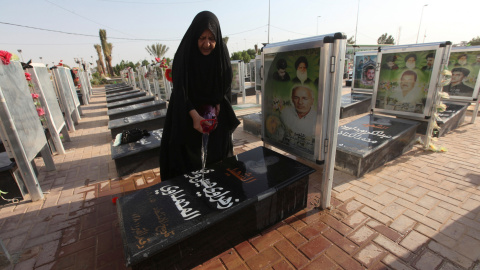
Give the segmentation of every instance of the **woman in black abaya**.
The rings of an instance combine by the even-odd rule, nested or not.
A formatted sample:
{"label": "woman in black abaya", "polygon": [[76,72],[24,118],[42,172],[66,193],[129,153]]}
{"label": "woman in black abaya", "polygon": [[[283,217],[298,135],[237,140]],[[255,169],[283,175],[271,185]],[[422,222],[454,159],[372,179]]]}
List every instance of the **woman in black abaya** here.
{"label": "woman in black abaya", "polygon": [[207,154],[207,165],[216,162],[233,155],[232,133],[239,124],[230,102],[231,92],[232,73],[228,49],[223,41],[219,22],[216,16],[207,10],[197,14],[184,36],[174,57],[172,74],[173,78],[173,88],[167,112],[160,150],[160,167],[161,179],[165,180],[201,169],[202,128],[200,123],[202,119],[202,108],[209,106],[215,108],[218,124],[214,130],[210,133]]}

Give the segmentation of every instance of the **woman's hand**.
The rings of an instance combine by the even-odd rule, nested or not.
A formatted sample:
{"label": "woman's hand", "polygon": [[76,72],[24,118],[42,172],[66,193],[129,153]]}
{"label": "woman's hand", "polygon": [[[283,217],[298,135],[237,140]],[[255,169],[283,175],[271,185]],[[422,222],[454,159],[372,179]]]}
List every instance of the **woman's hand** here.
{"label": "woman's hand", "polygon": [[[204,120],[204,118],[200,116],[196,110],[190,110],[189,113],[193,121],[193,128],[203,134],[204,133],[203,130],[201,123],[202,120]],[[205,124],[209,125],[211,124],[206,121],[203,123],[207,123]]]}
{"label": "woman's hand", "polygon": [[215,107],[216,111],[215,109],[215,113],[217,118],[217,120],[220,112],[220,104],[217,104]]}

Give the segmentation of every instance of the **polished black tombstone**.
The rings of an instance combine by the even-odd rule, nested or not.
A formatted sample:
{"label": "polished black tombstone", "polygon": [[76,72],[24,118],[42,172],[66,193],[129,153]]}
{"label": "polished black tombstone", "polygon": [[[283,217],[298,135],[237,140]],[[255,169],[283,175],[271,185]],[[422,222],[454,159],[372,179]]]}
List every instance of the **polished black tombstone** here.
{"label": "polished black tombstone", "polygon": [[108,97],[106,98],[107,104],[121,101],[135,98],[140,97],[146,96],[146,92],[138,92],[134,93],[129,93],[124,95],[113,97]]}
{"label": "polished black tombstone", "polygon": [[202,181],[202,173],[199,171],[174,178],[117,199],[117,209],[127,265],[135,269],[190,269],[218,254],[258,233],[267,227],[277,223],[306,207],[308,191],[308,175],[314,172],[314,169],[278,153],[263,147],[258,147],[208,167]]}
{"label": "polished black tombstone", "polygon": [[246,96],[249,96],[256,95],[256,93],[255,86],[250,86],[252,87],[247,87],[245,88],[245,92]]}
{"label": "polished black tombstone", "polygon": [[130,94],[142,92],[139,90],[127,90],[125,91],[119,92],[111,94],[106,94],[106,97],[107,99],[116,97]]}
{"label": "polished black tombstone", "polygon": [[259,113],[255,113],[243,116],[243,130],[247,132],[256,136],[261,136],[262,122],[262,112],[257,112]]}
{"label": "polished black tombstone", "polygon": [[[463,123],[467,110],[469,103],[461,103],[443,102],[447,107],[445,111],[438,113],[437,124],[441,129],[434,131],[434,137],[439,137],[444,135],[450,131],[455,129]],[[420,134],[425,135],[428,127],[428,122],[421,122],[420,126],[417,129],[417,133]]]}
{"label": "polished black tombstone", "polygon": [[341,96],[341,100],[340,115],[340,119],[349,117],[368,112],[371,108],[371,103],[372,95],[368,94],[354,93],[349,93]]}
{"label": "polished black tombstone", "polygon": [[105,85],[105,89],[109,89],[123,87],[128,86],[127,84],[122,82],[123,83],[111,84],[107,84]]}
{"label": "polished black tombstone", "polygon": [[149,132],[150,136],[145,137],[138,141],[126,144],[123,144],[116,146],[111,145],[111,156],[115,163],[118,176],[123,176],[138,172],[160,167],[159,166],[159,155],[161,140],[163,129],[158,129]]}
{"label": "polished black tombstone", "polygon": [[359,177],[372,170],[401,155],[412,147],[415,140],[415,133],[419,123],[415,121],[369,114],[347,124],[338,127],[337,147],[336,151],[335,168],[353,175]]}
{"label": "polished black tombstone", "polygon": [[157,110],[158,111],[149,112],[127,117],[122,118],[109,121],[108,126],[111,132],[112,138],[114,138],[117,134],[127,130],[137,128],[141,130],[153,130],[163,128],[165,120],[166,113],[167,109]]}
{"label": "polished black tombstone", "polygon": [[23,200],[23,194],[28,194],[28,192],[25,185],[21,179],[18,179],[21,177],[19,173],[14,172],[18,170],[15,162],[10,160],[8,156],[7,152],[0,152],[0,190],[8,194],[1,195],[7,200],[0,199],[0,205],[10,203],[9,199],[10,200],[14,199],[19,200]]}
{"label": "polished black tombstone", "polygon": [[110,90],[106,90],[106,94],[112,94],[125,91],[133,90],[133,87],[131,86],[122,86],[124,87],[112,88],[108,89]]}
{"label": "polished black tombstone", "polygon": [[137,104],[135,104],[124,107],[113,109],[107,111],[107,115],[109,116],[109,120],[113,120],[122,118],[153,111],[158,110],[165,109],[166,107],[166,101],[156,100]]}
{"label": "polished black tombstone", "polygon": [[109,103],[106,104],[108,110],[118,108],[127,106],[131,105],[155,100],[153,96],[142,96],[144,97],[140,97],[128,99],[126,100]]}

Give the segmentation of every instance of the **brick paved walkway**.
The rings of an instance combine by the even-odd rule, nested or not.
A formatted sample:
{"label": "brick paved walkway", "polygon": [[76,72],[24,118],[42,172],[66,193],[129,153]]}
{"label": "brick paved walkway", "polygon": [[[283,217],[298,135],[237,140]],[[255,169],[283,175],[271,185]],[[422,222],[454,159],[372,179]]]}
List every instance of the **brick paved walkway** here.
{"label": "brick paved walkway", "polygon": [[[416,147],[399,158],[359,179],[335,170],[333,189],[332,210],[320,211],[316,206],[320,198],[321,167],[315,166],[317,170],[310,178],[308,207],[272,227],[213,258],[209,258],[196,269],[434,269],[480,269],[480,144],[479,140],[480,124],[466,124],[441,138],[438,143],[449,148],[447,153],[426,152]],[[4,267],[8,269],[125,269],[125,263],[117,216],[112,198],[160,182],[159,169],[147,171],[122,178],[116,176],[115,165],[110,157],[111,138],[107,125],[104,88],[95,89],[90,105],[82,107],[84,114],[75,132],[71,133],[72,142],[65,143],[66,155],[53,157],[58,170],[47,173],[40,158],[35,161],[40,173],[39,178],[46,200],[36,202],[26,201],[0,207],[0,236],[16,264]],[[263,145],[259,138],[245,133],[241,125],[234,134],[235,154]],[[342,119],[341,124],[354,119]]]}

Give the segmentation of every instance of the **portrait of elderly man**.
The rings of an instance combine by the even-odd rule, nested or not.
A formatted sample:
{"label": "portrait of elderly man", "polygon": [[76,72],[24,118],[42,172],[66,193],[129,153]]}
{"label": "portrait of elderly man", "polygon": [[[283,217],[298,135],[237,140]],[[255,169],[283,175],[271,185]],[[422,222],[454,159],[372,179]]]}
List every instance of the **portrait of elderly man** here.
{"label": "portrait of elderly man", "polygon": [[296,73],[296,77],[292,79],[292,82],[297,83],[304,84],[311,83],[311,79],[308,78],[308,74],[307,70],[308,68],[308,62],[306,58],[307,57],[301,56],[296,60],[295,65]]}
{"label": "portrait of elderly man", "polygon": [[373,86],[374,84],[375,72],[375,68],[373,65],[369,65],[364,68],[364,69],[362,81],[362,84],[370,86]]}
{"label": "portrait of elderly man", "polygon": [[312,90],[308,87],[301,85],[293,87],[291,95],[291,100],[294,106],[288,106],[282,110],[281,115],[281,119],[285,126],[291,130],[295,133],[304,135],[309,137],[313,137],[314,133],[316,117],[317,112],[313,105],[314,103],[314,95]]}
{"label": "portrait of elderly man", "polygon": [[450,84],[447,85],[443,87],[443,91],[453,96],[472,96],[473,92],[473,88],[468,86],[463,83],[463,81],[470,73],[471,72],[467,69],[462,67],[452,68],[452,75]]}
{"label": "portrait of elderly man", "polygon": [[421,88],[416,85],[417,81],[417,72],[410,70],[406,70],[408,71],[403,72],[400,78],[399,85],[394,91],[390,98],[396,99],[396,105],[400,105],[402,111],[415,111],[418,104],[422,104],[422,99],[425,98]]}
{"label": "portrait of elderly man", "polygon": [[404,58],[405,62],[405,68],[410,69],[415,69],[416,67],[417,56],[413,53],[408,55]]}

